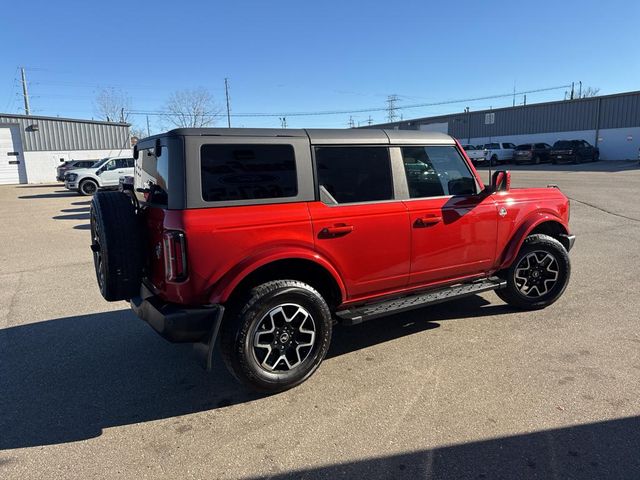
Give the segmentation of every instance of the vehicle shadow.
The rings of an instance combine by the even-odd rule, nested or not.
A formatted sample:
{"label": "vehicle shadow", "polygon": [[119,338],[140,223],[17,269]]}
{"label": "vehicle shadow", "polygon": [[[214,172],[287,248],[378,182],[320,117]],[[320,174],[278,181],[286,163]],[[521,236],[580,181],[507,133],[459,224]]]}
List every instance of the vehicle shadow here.
{"label": "vehicle shadow", "polygon": [[[196,364],[190,345],[170,344],[161,338],[127,309],[62,318],[7,328],[0,331],[0,450],[69,442],[100,436],[104,428],[166,418],[258,400],[261,396],[242,387],[227,373],[217,351],[214,360],[214,371],[208,374]],[[471,297],[449,305],[440,305],[369,322],[365,325],[351,328],[336,328],[329,356],[334,357],[374,345],[437,327],[437,321],[510,312],[502,306],[482,306],[489,302],[479,297]]]}
{"label": "vehicle shadow", "polygon": [[85,212],[89,212],[90,210],[90,206],[87,205],[87,206],[75,208],[61,209],[60,211],[63,213],[68,213]]}
{"label": "vehicle shadow", "polygon": [[59,188],[65,186],[61,183],[54,183],[50,184],[38,184],[20,185],[16,187],[18,188],[24,189],[27,188]]}
{"label": "vehicle shadow", "polygon": [[612,479],[640,479],[640,416],[630,417],[473,442],[457,444],[429,450],[425,449],[404,453],[269,475],[270,480],[304,479],[308,480],[323,479],[414,479],[418,478],[470,480],[475,479]]}
{"label": "vehicle shadow", "polygon": [[90,212],[85,209],[81,209],[85,211],[83,212],[85,213],[73,213],[62,215],[57,215],[52,217],[52,219],[57,220],[89,220],[90,218]]}
{"label": "vehicle shadow", "polygon": [[42,194],[26,195],[17,197],[20,199],[48,199],[52,198],[73,197],[77,197],[78,195],[77,193],[68,191],[56,191],[52,193]]}

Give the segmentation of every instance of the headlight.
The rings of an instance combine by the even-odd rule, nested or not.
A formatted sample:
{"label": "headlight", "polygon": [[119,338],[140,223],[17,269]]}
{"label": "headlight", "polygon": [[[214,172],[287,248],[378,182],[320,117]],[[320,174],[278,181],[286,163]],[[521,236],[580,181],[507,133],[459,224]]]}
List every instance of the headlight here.
{"label": "headlight", "polygon": [[72,173],[65,175],[65,179],[72,182],[76,180],[77,178],[77,174]]}

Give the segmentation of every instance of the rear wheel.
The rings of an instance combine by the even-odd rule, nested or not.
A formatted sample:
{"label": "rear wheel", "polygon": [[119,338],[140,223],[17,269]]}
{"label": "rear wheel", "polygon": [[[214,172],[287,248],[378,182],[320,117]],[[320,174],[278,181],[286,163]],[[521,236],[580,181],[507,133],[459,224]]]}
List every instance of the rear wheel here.
{"label": "rear wheel", "polygon": [[93,195],[97,192],[98,188],[98,183],[91,179],[86,179],[81,181],[79,185],[79,191],[82,195],[89,196]]}
{"label": "rear wheel", "polygon": [[539,156],[535,156],[533,160],[533,163],[537,165],[541,163],[541,160]]}
{"label": "rear wheel", "polygon": [[568,252],[559,241],[549,236],[541,234],[533,234],[527,238],[511,266],[501,274],[507,279],[507,286],[503,289],[495,291],[497,295],[507,303],[515,307],[525,309],[540,309],[552,304],[560,297],[566,288],[570,277],[570,264]]}
{"label": "rear wheel", "polygon": [[223,322],[221,329],[221,353],[230,372],[242,383],[256,390],[268,392],[278,392],[294,387],[309,378],[319,366],[328,351],[332,330],[331,314],[325,301],[317,291],[305,283],[294,280],[274,280],[253,288],[244,299],[229,309],[230,317]]}
{"label": "rear wheel", "polygon": [[490,166],[494,166],[497,165],[498,159],[496,155],[493,155],[490,160]]}

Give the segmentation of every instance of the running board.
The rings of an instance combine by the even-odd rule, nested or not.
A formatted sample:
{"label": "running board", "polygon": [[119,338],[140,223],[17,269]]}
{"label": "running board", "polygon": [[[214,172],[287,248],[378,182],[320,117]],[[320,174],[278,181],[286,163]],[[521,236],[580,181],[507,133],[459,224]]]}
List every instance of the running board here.
{"label": "running board", "polygon": [[336,316],[346,325],[354,325],[367,320],[402,312],[472,295],[505,287],[507,282],[497,277],[492,277],[468,283],[454,285],[440,289],[423,292],[400,298],[378,302],[336,312]]}

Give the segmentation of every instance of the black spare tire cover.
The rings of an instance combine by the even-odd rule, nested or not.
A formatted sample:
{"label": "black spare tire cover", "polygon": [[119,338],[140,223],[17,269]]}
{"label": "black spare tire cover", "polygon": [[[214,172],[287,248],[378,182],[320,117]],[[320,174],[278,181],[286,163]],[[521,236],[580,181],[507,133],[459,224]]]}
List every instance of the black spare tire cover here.
{"label": "black spare tire cover", "polygon": [[139,295],[142,278],[143,262],[142,248],[143,238],[140,221],[130,197],[121,192],[97,192],[92,201],[91,208],[91,229],[93,258],[98,283],[102,296],[108,301],[126,300]]}

